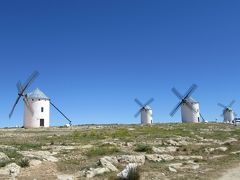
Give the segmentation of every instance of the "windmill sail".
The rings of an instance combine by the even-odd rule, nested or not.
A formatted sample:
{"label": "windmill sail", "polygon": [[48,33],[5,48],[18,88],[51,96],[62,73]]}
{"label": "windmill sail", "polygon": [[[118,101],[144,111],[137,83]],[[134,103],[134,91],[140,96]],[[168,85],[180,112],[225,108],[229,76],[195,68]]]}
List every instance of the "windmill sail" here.
{"label": "windmill sail", "polygon": [[[20,81],[17,82],[18,95],[14,104],[9,114],[9,118],[11,118],[16,107],[16,106],[18,103],[21,97],[24,97],[25,99],[25,92],[30,85],[32,84],[39,74],[39,72],[38,71],[34,71],[28,78],[24,84],[22,86]],[[23,100],[26,101],[26,99]],[[28,105],[27,107],[29,107]]]}

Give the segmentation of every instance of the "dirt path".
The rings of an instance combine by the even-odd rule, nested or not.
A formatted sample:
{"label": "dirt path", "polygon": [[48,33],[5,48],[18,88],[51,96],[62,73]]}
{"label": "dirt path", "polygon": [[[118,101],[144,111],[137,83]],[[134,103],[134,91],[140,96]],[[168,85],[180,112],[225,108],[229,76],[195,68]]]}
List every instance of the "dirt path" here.
{"label": "dirt path", "polygon": [[22,170],[20,174],[17,178],[17,179],[22,180],[30,180],[34,179],[43,180],[47,179],[49,180],[53,180],[57,179],[56,172],[57,174],[57,169],[55,164],[50,162],[44,162],[40,165],[36,166],[24,169],[24,167]]}
{"label": "dirt path", "polygon": [[239,180],[240,178],[240,164],[238,167],[231,169],[227,170],[222,177],[218,178],[218,180]]}

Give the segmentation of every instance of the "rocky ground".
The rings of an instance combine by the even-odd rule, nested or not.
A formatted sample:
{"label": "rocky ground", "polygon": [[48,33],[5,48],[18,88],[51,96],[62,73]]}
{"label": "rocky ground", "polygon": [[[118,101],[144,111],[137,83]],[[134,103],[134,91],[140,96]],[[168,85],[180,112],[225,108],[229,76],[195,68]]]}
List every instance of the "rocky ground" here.
{"label": "rocky ground", "polygon": [[115,180],[129,175],[132,168],[135,174],[139,175],[141,180],[152,179],[205,179],[239,179],[240,147],[240,127],[224,124],[160,124],[151,126],[131,125],[79,126],[69,127],[54,127],[47,129],[0,129],[0,179],[56,179],[66,180],[75,179],[106,179]]}

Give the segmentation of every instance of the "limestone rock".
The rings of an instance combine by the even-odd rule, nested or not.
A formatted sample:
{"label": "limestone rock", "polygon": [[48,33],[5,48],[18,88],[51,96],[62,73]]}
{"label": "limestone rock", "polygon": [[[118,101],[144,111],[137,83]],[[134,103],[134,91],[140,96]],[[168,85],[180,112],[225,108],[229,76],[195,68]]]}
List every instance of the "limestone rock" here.
{"label": "limestone rock", "polygon": [[166,140],[164,143],[164,145],[167,145],[178,146],[178,142],[171,139],[170,140]]}
{"label": "limestone rock", "polygon": [[148,154],[150,155],[146,155],[146,159],[149,159],[147,160],[157,162],[166,161],[170,161],[174,159],[174,157],[166,154],[158,155],[160,154]]}
{"label": "limestone rock", "polygon": [[2,152],[0,152],[0,163],[6,162],[10,160],[8,156]]}
{"label": "limestone rock", "polygon": [[210,153],[217,150],[224,152],[228,150],[228,148],[226,147],[220,147],[216,148],[206,148],[205,151],[206,152]]}
{"label": "limestone rock", "polygon": [[240,153],[240,151],[234,151],[236,152],[231,152],[231,154],[235,155],[239,155]]}
{"label": "limestone rock", "polygon": [[35,158],[41,159],[47,161],[54,162],[58,162],[58,159],[55,157],[53,156],[57,154],[58,153],[52,153],[48,151],[20,151],[18,152],[24,156],[24,157]]}
{"label": "limestone rock", "polygon": [[118,171],[118,169],[110,162],[105,158],[101,158],[99,161],[101,165],[105,168],[108,168],[109,170],[115,172],[113,171]]}
{"label": "limestone rock", "polygon": [[118,160],[116,156],[104,156],[103,158],[113,164],[117,164],[118,162]]}
{"label": "limestone rock", "polygon": [[223,152],[224,152],[228,150],[228,148],[226,147],[219,147],[215,149]]}
{"label": "limestone rock", "polygon": [[172,167],[169,167],[169,171],[176,173],[177,173],[177,170]]}
{"label": "limestone rock", "polygon": [[175,159],[180,160],[185,160],[196,159],[201,160],[204,158],[201,156],[176,156]]}
{"label": "limestone rock", "polygon": [[3,175],[9,175],[13,177],[15,177],[20,173],[21,167],[19,166],[15,163],[10,163],[12,164],[9,164],[6,166],[0,169],[0,174]]}
{"label": "limestone rock", "polygon": [[57,180],[74,180],[74,177],[72,175],[60,174],[62,175],[57,175]]}
{"label": "limestone rock", "polygon": [[205,148],[205,152],[210,153],[216,150],[214,149],[216,148]]}
{"label": "limestone rock", "polygon": [[122,164],[126,164],[135,163],[139,165],[143,165],[145,162],[145,156],[143,155],[120,155],[122,156],[117,156],[118,162]]}
{"label": "limestone rock", "polygon": [[[169,164],[169,168],[171,168],[176,169],[174,170],[178,169],[182,169],[181,168],[183,165],[183,163],[171,163],[173,164]],[[169,169],[169,170],[170,170],[171,169]]]}
{"label": "limestone rock", "polygon": [[174,140],[172,139],[167,140],[162,144],[166,145],[177,146],[182,146],[190,144],[186,141],[186,140],[179,138]]}
{"label": "limestone rock", "polygon": [[229,138],[229,139],[223,142],[219,143],[221,145],[230,144],[234,142],[235,142],[239,141],[235,138]]}

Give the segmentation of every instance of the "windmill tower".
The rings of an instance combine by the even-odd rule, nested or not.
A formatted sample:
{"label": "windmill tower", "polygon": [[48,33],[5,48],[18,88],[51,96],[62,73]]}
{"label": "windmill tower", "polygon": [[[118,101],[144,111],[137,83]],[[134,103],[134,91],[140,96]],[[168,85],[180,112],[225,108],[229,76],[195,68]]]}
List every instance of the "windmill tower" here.
{"label": "windmill tower", "polygon": [[223,113],[222,115],[224,118],[224,122],[227,123],[232,123],[234,120],[236,115],[233,110],[232,107],[234,105],[235,101],[234,99],[229,105],[230,106],[226,106],[220,103],[218,103],[218,107],[219,106],[221,107],[225,109],[223,109]]}
{"label": "windmill tower", "polygon": [[18,96],[11,111],[9,115],[9,119],[12,116],[17,104],[18,104],[19,100],[23,97],[24,105],[24,128],[28,128],[49,127],[50,123],[49,119],[50,113],[50,105],[52,105],[62,116],[68,120],[70,127],[71,125],[71,120],[64,115],[50,100],[42,91],[37,88],[32,92],[27,94],[26,91],[27,89],[36,78],[39,74],[36,70],[27,80],[23,85],[20,81],[17,84],[18,92]]}
{"label": "windmill tower", "polygon": [[180,99],[180,101],[173,110],[170,114],[173,118],[174,115],[181,106],[182,123],[196,123],[200,122],[200,117],[202,117],[202,115],[200,113],[199,107],[199,103],[192,98],[191,96],[196,89],[197,89],[197,85],[193,84],[185,94],[185,95],[180,94],[176,88],[172,88],[172,92]]}
{"label": "windmill tower", "polygon": [[50,104],[50,100],[42,91],[37,88],[32,92],[28,94],[27,93],[27,97],[28,105],[25,104],[24,109],[24,127],[27,128],[50,127],[49,126]]}
{"label": "windmill tower", "polygon": [[152,110],[149,105],[150,104],[155,100],[152,98],[144,104],[142,103],[136,98],[135,101],[140,107],[140,110],[135,114],[135,118],[139,116],[141,113],[141,124],[152,124],[153,122],[153,114]]}

